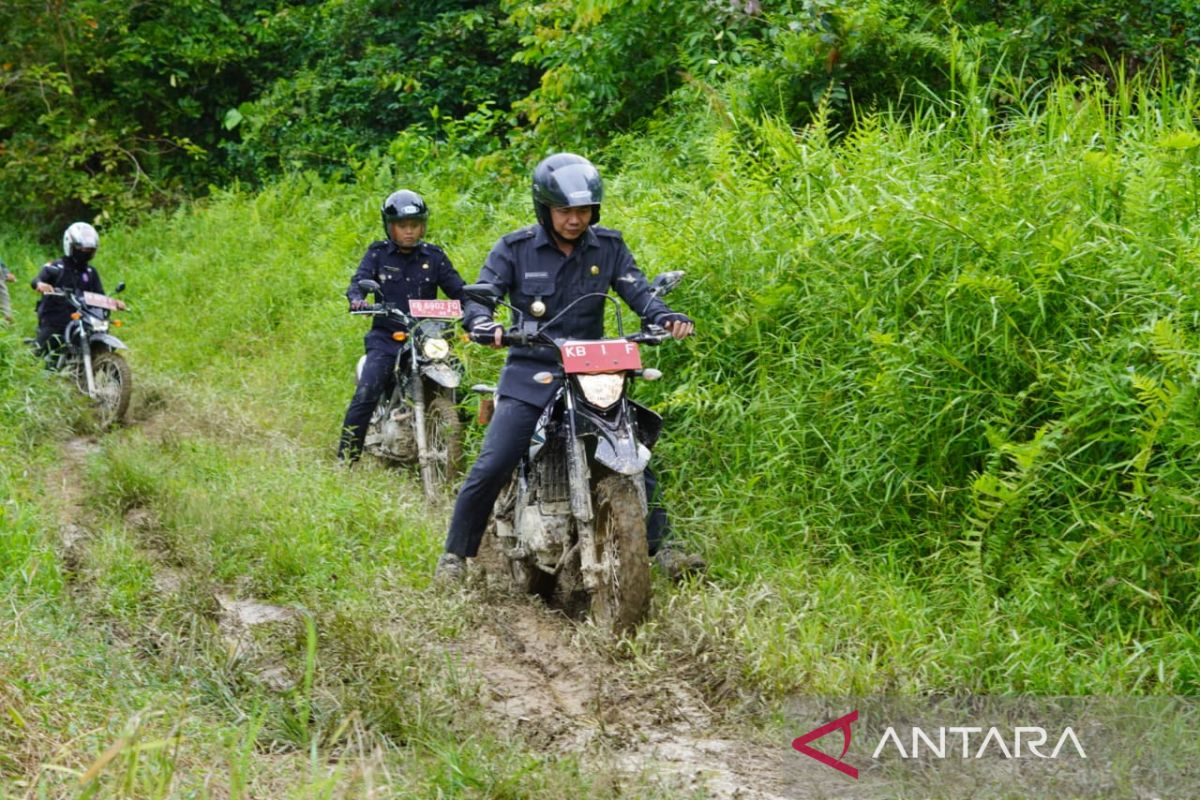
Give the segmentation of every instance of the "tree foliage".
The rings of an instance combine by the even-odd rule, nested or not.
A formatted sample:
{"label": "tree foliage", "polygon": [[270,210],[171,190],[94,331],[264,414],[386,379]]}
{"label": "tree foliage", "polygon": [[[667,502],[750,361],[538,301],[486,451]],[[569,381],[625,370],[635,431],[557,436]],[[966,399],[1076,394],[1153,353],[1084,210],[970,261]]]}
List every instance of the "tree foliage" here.
{"label": "tree foliage", "polygon": [[164,0],[118,4],[103,0],[11,0],[0,7],[0,182],[5,220],[28,226],[56,228],[69,218],[127,214],[184,200],[237,179],[259,184],[293,168],[346,175],[371,152],[386,153],[397,136],[422,134],[478,156],[507,146],[524,155],[563,147],[595,152],[615,135],[640,129],[672,99],[704,98],[747,116],[770,114],[801,127],[820,117],[847,132],[863,109],[904,106],[918,96],[943,95],[954,88],[957,52],[972,52],[985,80],[1016,73],[1027,85],[1053,72],[1115,76],[1161,65],[1177,81],[1196,71],[1200,39],[1200,10],[1189,0],[1058,0],[1053,3],[895,0],[684,0],[667,4],[640,0],[442,0],[402,4],[389,0]]}
{"label": "tree foliage", "polygon": [[509,61],[515,38],[494,1],[451,0],[417,4],[336,0],[280,2],[271,7],[247,0],[165,0],[117,4],[101,0],[35,2],[16,0],[0,11],[0,153],[5,161],[0,177],[6,219],[24,225],[58,227],[69,218],[133,212],[182,200],[209,185],[237,178],[265,179],[292,165],[338,167],[356,153],[384,147],[403,129],[417,124],[437,128],[439,121],[505,105],[533,86],[529,68]]}

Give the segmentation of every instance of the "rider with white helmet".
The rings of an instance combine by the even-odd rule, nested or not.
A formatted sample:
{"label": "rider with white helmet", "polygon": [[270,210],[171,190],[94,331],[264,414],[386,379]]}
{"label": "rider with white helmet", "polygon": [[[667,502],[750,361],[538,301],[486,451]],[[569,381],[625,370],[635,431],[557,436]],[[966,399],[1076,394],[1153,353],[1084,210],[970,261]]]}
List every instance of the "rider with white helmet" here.
{"label": "rider with white helmet", "polygon": [[[93,226],[85,222],[74,222],[64,232],[62,241],[63,257],[43,266],[31,283],[33,289],[44,295],[37,305],[38,322],[37,339],[38,350],[44,353],[59,346],[73,309],[65,299],[51,294],[55,291],[88,291],[103,295],[103,285],[98,271],[90,263],[99,246],[99,234]],[[124,304],[117,300],[118,308],[124,308]]]}

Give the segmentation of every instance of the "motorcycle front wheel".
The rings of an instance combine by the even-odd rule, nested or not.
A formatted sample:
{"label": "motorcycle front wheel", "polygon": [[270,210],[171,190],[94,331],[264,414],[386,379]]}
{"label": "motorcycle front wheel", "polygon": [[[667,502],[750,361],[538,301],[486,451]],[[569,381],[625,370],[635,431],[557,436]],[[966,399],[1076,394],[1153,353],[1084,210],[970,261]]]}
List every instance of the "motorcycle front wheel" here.
{"label": "motorcycle front wheel", "polygon": [[426,444],[426,453],[421,460],[421,476],[427,498],[431,500],[436,498],[441,488],[455,479],[461,466],[462,444],[461,422],[451,398],[443,394],[435,394],[427,405],[424,419]]}
{"label": "motorcycle front wheel", "polygon": [[[95,411],[98,424],[105,428],[123,421],[129,405],[132,386],[132,376],[130,366],[120,354],[113,352],[103,352],[95,355],[92,361],[94,392],[92,398],[95,403]],[[82,387],[86,393],[86,378],[83,378]]]}
{"label": "motorcycle front wheel", "polygon": [[633,629],[647,614],[651,597],[650,573],[645,521],[641,508],[640,496],[632,476],[612,475],[599,480],[596,490],[595,538],[598,562],[602,568],[599,583],[592,593],[590,606],[592,619],[596,626],[619,636]]}

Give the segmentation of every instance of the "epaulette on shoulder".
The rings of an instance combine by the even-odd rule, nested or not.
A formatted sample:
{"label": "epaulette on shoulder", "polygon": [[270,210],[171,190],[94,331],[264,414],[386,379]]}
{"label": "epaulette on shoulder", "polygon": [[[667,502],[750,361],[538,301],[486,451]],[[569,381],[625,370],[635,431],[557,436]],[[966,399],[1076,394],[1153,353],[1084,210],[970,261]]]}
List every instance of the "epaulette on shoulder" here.
{"label": "epaulette on shoulder", "polygon": [[375,250],[385,248],[388,246],[389,242],[388,240],[377,240],[368,245],[368,250]]}
{"label": "epaulette on shoulder", "polygon": [[444,250],[438,245],[428,242],[422,242],[420,246],[425,252],[437,255],[444,255]]}
{"label": "epaulette on shoulder", "polygon": [[505,244],[510,244],[534,237],[536,234],[536,227],[532,225],[505,235],[501,238]]}
{"label": "epaulette on shoulder", "polygon": [[596,225],[591,227],[595,234],[600,237],[621,239],[622,235],[620,231],[613,229]]}

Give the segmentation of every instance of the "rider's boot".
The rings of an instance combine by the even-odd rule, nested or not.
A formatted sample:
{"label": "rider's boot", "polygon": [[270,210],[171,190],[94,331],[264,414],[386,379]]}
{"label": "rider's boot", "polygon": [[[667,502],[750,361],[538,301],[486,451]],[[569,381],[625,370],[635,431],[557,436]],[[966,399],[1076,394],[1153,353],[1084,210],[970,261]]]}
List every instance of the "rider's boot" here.
{"label": "rider's boot", "polygon": [[707,562],[699,555],[686,552],[670,545],[664,545],[653,557],[654,562],[666,577],[673,581],[678,582],[690,576],[702,574],[707,570]]}
{"label": "rider's boot", "polygon": [[467,571],[466,559],[453,553],[443,553],[438,560],[434,576],[435,581],[444,585],[451,585],[460,583],[465,579]]}

